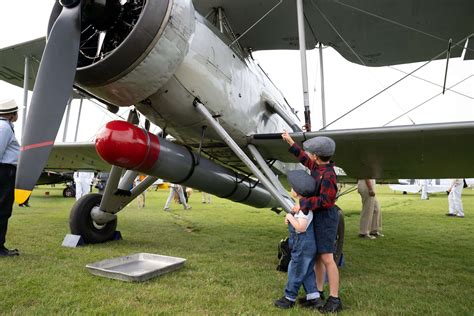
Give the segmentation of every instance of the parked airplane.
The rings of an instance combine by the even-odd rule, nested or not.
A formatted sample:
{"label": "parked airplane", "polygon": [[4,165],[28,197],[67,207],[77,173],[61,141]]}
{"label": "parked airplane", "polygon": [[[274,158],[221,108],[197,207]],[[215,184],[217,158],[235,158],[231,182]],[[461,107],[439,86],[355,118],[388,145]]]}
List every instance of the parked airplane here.
{"label": "parked airplane", "polygon": [[[1,50],[0,75],[3,80],[22,86],[23,58],[36,52],[35,59],[41,59],[23,139],[16,184],[16,198],[19,203],[28,198],[41,171],[46,165],[50,169],[90,169],[103,170],[112,165],[110,176],[104,195],[90,194],[78,200],[71,211],[70,226],[72,232],[83,236],[87,243],[102,242],[112,237],[117,224],[117,213],[148,187],[159,177],[255,207],[280,207],[289,212],[293,202],[277,178],[296,165],[280,135],[284,129],[293,131],[292,137],[299,142],[322,134],[334,138],[338,146],[335,161],[352,178],[391,179],[412,176],[457,177],[463,175],[474,176],[474,151],[469,150],[474,134],[474,122],[315,132],[310,131],[309,110],[305,108],[305,132],[300,128],[303,124],[278,90],[250,57],[253,50],[299,48],[304,56],[305,46],[314,47],[319,42],[333,47],[350,61],[371,66],[379,66],[461,56],[466,45],[465,60],[474,58],[472,42],[466,42],[474,32],[471,15],[474,4],[471,0],[458,0],[455,5],[446,0],[421,0],[408,3],[395,0],[372,1],[284,0],[277,2],[269,0],[106,0],[63,0],[55,4],[50,19],[47,43],[41,58],[43,39],[36,40]],[[71,87],[108,105],[109,109],[133,105],[138,112],[176,138],[175,144],[136,126],[137,111],[132,113],[127,121],[112,121],[97,135],[95,148],[90,144],[70,144],[53,146]],[[130,191],[131,184],[138,172],[149,174],[147,178]],[[449,152],[457,152],[465,147],[463,154],[452,157],[449,164],[439,167]],[[28,86],[32,88],[35,78],[30,74]],[[405,163],[406,152],[410,152],[410,164]],[[105,162],[97,159],[95,149]]]}
{"label": "parked airplane", "polygon": [[[411,193],[422,193],[424,181],[428,181],[427,182],[426,192],[430,194],[433,193],[443,193],[447,192],[450,187],[452,183],[452,179],[399,179],[399,184],[389,184],[390,189],[394,191],[399,191],[404,193],[402,194]],[[468,178],[463,180],[465,180],[468,187],[474,186],[474,178]]]}

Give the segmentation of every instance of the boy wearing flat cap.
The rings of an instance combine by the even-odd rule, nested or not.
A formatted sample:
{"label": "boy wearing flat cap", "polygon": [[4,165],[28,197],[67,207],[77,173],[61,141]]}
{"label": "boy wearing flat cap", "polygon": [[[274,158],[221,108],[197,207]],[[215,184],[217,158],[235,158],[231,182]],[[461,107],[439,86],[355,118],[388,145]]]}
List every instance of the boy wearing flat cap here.
{"label": "boy wearing flat cap", "polygon": [[20,254],[17,249],[10,250],[5,247],[5,239],[7,231],[8,221],[12,213],[12,208],[14,200],[14,191],[16,171],[16,167],[20,150],[19,144],[14,135],[13,124],[18,118],[18,113],[19,108],[14,100],[0,101],[0,257],[16,256]]}
{"label": "boy wearing flat cap", "polygon": [[[319,309],[320,312],[325,313],[337,312],[342,310],[342,304],[338,294],[339,288],[339,272],[333,256],[339,218],[338,210],[335,205],[337,190],[337,182],[334,165],[329,159],[334,155],[336,144],[331,138],[321,136],[310,139],[303,143],[304,151],[299,147],[290,136],[286,130],[281,137],[291,146],[289,150],[302,164],[310,170],[311,175],[316,182],[316,192],[312,196],[301,198],[298,204],[294,207],[293,211],[300,210],[305,211],[312,210],[314,213],[314,228],[317,252],[316,257],[316,277],[318,290],[322,294],[324,282],[324,271],[326,270],[328,277],[330,295],[324,306]],[[305,303],[303,298],[300,302]]]}
{"label": "boy wearing flat cap", "polygon": [[[285,309],[293,307],[295,303],[301,284],[306,292],[305,302],[302,305],[303,307],[314,308],[320,307],[324,305],[316,286],[314,267],[316,248],[314,229],[312,222],[314,213],[310,210],[304,211],[298,210],[294,214],[288,213],[285,218],[285,223],[289,225],[290,237],[291,259],[288,268],[288,280],[284,292],[284,296],[274,302],[275,306]],[[287,178],[292,188],[291,193],[294,198],[298,199],[311,196],[315,194],[316,182],[305,170],[297,170],[288,172]]]}

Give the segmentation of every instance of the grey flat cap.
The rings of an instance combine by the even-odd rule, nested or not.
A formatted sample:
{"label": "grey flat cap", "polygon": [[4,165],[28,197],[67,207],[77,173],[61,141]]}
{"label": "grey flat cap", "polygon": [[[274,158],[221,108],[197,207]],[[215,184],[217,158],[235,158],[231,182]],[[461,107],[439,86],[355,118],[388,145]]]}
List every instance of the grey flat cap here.
{"label": "grey flat cap", "polygon": [[287,177],[288,181],[293,189],[296,193],[302,196],[307,197],[314,195],[316,188],[316,183],[315,179],[304,170],[295,170],[288,172]]}
{"label": "grey flat cap", "polygon": [[308,140],[303,143],[303,146],[304,150],[310,153],[316,154],[318,156],[328,157],[333,156],[335,152],[336,146],[335,142],[331,138],[323,136],[319,136]]}

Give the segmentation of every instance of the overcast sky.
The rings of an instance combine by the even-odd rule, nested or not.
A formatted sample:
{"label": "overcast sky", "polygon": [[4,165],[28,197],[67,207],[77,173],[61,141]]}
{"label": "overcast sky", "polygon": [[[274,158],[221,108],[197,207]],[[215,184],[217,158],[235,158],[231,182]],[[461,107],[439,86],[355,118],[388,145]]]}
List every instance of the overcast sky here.
{"label": "overcast sky", "polygon": [[[327,123],[331,122],[405,75],[400,70],[408,72],[416,68],[421,64],[414,64],[391,67],[371,68],[350,63],[330,48],[323,49],[326,98]],[[437,61],[431,63],[415,75],[436,84],[413,78],[407,79],[361,107],[331,126],[330,129],[382,126],[406,111],[439,94],[443,89],[437,85],[443,84],[446,61]],[[2,0],[0,4],[0,47],[5,47],[45,35],[50,12],[54,0],[16,0],[12,1]],[[474,120],[474,76],[442,95],[438,96],[409,114],[395,121],[389,125],[400,125],[439,122],[466,121]],[[301,76],[298,51],[255,52],[255,57],[276,85],[280,88],[290,104],[300,112],[299,118],[303,118],[303,109]],[[310,83],[310,98],[312,114],[313,130],[322,127],[321,111],[319,59],[318,50],[308,51],[308,60]],[[82,117],[87,117],[87,123],[81,120],[79,140],[91,140],[98,128],[113,116],[93,106],[84,106]],[[474,61],[466,62],[459,59],[450,59],[447,83],[448,87],[474,74]],[[23,101],[23,91],[0,81],[0,99],[15,98],[20,105]],[[67,140],[73,141],[78,107],[78,102],[72,108]],[[63,126],[61,128],[57,139],[62,140]],[[17,125],[21,128],[21,117]]]}

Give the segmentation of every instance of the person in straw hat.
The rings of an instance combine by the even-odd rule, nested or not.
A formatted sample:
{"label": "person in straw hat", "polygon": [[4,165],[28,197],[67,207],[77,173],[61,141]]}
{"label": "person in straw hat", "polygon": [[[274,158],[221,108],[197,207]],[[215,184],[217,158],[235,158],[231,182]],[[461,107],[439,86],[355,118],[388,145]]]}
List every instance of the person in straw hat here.
{"label": "person in straw hat", "polygon": [[10,250],[5,247],[5,239],[7,231],[8,221],[12,213],[12,208],[14,200],[14,191],[16,171],[16,167],[20,151],[20,147],[14,133],[13,123],[18,119],[18,112],[19,108],[13,99],[0,101],[0,257],[16,256],[20,255],[17,249]]}

